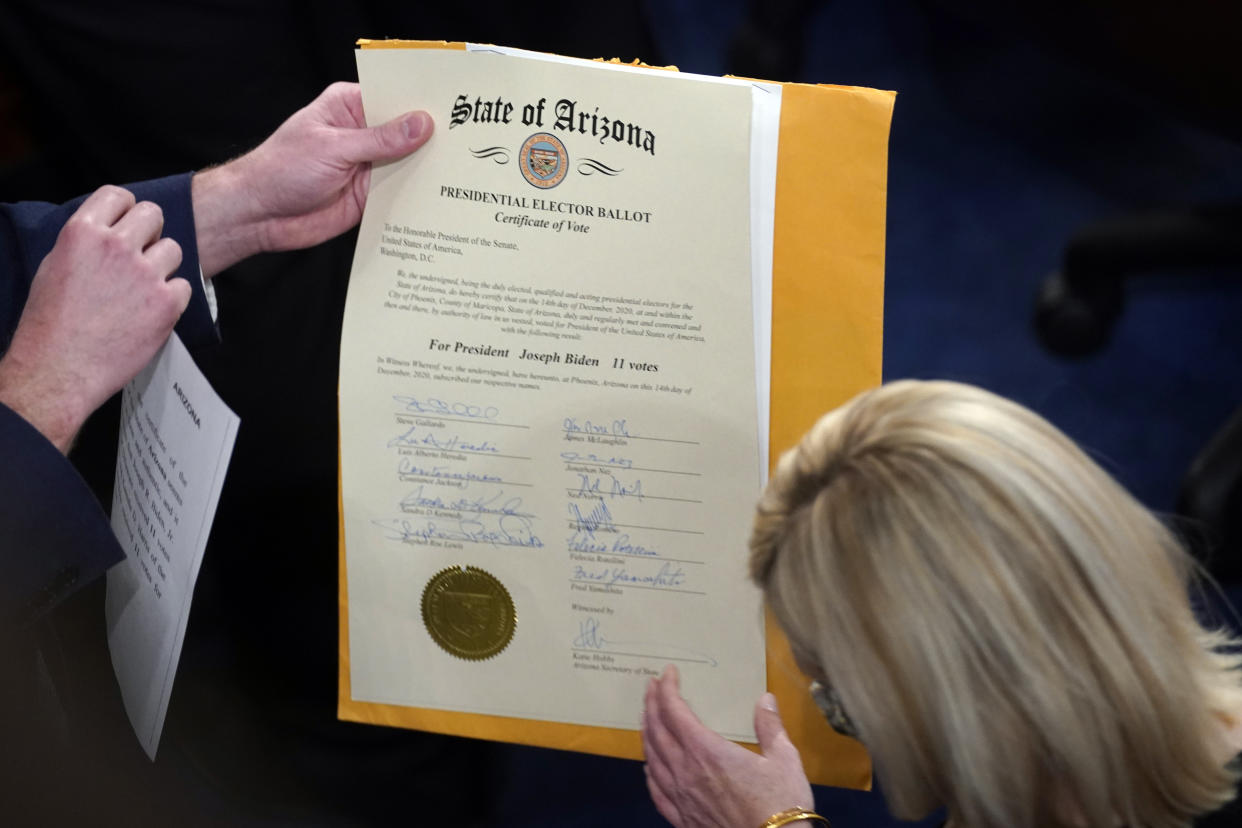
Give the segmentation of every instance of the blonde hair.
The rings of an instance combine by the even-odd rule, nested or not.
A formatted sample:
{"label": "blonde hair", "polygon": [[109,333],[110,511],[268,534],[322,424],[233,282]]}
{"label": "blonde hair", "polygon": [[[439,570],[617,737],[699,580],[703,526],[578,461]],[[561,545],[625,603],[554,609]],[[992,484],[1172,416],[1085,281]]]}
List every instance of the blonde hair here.
{"label": "blonde hair", "polygon": [[1224,766],[1224,730],[1242,707],[1237,658],[1221,652],[1234,641],[1199,625],[1188,602],[1189,559],[1168,530],[1061,432],[1024,407],[977,388],[954,383],[902,381],[867,392],[822,418],[780,462],[760,501],[750,544],[752,574],[803,663],[815,665],[835,687],[874,759],[891,808],[900,818],[917,818],[946,805],[955,823],[974,828],[1028,828],[1056,826],[1155,828],[1182,826],[1233,798],[1237,774]]}

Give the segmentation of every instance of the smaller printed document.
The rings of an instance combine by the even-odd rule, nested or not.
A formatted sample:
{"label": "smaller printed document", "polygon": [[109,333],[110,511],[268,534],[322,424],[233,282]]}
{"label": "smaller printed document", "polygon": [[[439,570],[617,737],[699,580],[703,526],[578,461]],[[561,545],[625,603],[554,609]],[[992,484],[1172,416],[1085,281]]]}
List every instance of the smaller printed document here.
{"label": "smaller printed document", "polygon": [[192,595],[240,420],[218,397],[174,333],[153,361],[124,389],[116,475],[111,516],[113,529],[128,557],[108,572],[106,614],[109,649],[127,713],[145,753],[155,759],[191,606]]}

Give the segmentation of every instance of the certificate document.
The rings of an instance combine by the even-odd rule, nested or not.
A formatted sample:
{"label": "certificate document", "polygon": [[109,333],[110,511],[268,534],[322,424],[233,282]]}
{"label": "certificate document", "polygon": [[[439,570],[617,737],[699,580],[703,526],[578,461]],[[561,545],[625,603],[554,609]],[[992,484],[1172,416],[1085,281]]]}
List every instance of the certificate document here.
{"label": "certificate document", "polygon": [[746,542],[760,479],[750,241],[751,90],[739,86],[476,52],[374,49],[357,53],[366,115],[372,125],[421,107],[437,121],[433,139],[410,159],[374,168],[346,303],[340,370],[341,480],[351,694],[353,700],[636,730],[646,681],[672,662],[682,670],[684,692],[708,726],[734,739],[753,740],[752,709],[766,685],[760,597],[746,576]]}

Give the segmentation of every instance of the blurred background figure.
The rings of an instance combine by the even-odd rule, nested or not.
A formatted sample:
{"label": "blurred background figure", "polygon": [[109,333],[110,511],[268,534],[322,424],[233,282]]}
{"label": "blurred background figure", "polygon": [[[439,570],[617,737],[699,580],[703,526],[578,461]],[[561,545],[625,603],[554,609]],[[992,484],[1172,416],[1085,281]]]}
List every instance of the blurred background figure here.
{"label": "blurred background figure", "polygon": [[[862,85],[899,90],[891,138],[886,295],[885,377],[948,377],[984,386],[1038,411],[1080,443],[1149,508],[1172,512],[1191,461],[1242,403],[1239,268],[1164,268],[1124,286],[1124,307],[1099,351],[1071,360],[1050,353],[1031,330],[1035,298],[1074,233],[1094,221],[1148,209],[1237,203],[1242,194],[1242,152],[1235,126],[1239,68],[1225,39],[1239,28],[1230,5],[1191,0],[1158,17],[1115,3],[992,4],[986,11],[952,0],[845,0],[752,6],[743,0],[639,0],[602,6],[551,0],[535,15],[514,4],[421,5],[375,2],[200,2],[12,0],[0,6],[0,197],[59,200],[96,187],[199,167],[243,153],[332,80],[354,79],[353,41],[360,36],[488,41],[585,57],[638,58],[704,73],[795,74],[774,79]],[[65,691],[79,700],[79,720],[142,790],[170,790],[193,813],[230,815],[231,824],[382,824],[431,821],[464,803],[489,807],[519,827],[662,825],[646,796],[640,764],[508,746],[493,746],[336,722],[336,375],[341,315],[354,241],[349,235],[315,250],[260,257],[216,278],[223,344],[199,363],[243,422],[201,574],[159,760],[149,767],[118,709],[110,717],[89,701],[114,684],[101,629],[102,589],[62,608],[56,622],[75,632],[93,668]],[[74,459],[109,504],[117,419],[114,407],[89,423]],[[892,825],[879,795],[816,789],[836,828]],[[1214,530],[1203,529],[1203,553],[1218,568],[1239,554],[1210,544]],[[766,63],[756,41],[785,64]],[[289,348],[259,348],[279,337]]]}

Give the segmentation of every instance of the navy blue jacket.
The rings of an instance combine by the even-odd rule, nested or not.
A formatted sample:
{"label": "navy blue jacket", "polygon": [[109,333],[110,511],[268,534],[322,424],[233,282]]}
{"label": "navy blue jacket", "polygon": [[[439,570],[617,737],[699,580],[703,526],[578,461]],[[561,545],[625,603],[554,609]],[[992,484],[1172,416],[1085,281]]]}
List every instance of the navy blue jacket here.
{"label": "navy blue jacket", "polygon": [[[81,586],[93,580],[124,557],[101,505],[67,459],[21,416],[0,403],[0,623],[31,623]],[[54,245],[61,228],[85,197],[60,205],[30,202],[0,205],[0,351],[8,347],[39,264]],[[126,186],[138,199],[159,203],[164,213],[164,235],[179,242],[184,258],[175,276],[188,279],[193,288],[192,300],[175,328],[189,349],[214,343],[217,337],[200,276],[190,191],[190,173]]]}

